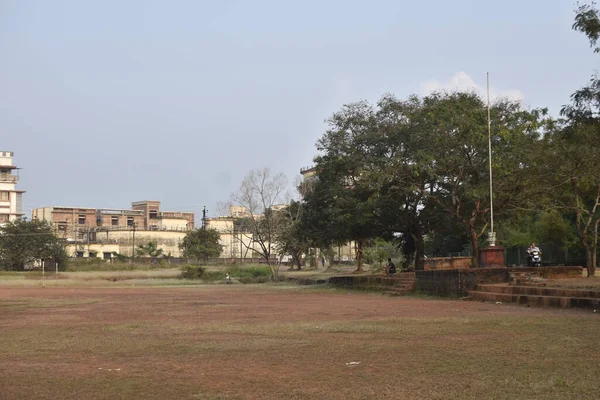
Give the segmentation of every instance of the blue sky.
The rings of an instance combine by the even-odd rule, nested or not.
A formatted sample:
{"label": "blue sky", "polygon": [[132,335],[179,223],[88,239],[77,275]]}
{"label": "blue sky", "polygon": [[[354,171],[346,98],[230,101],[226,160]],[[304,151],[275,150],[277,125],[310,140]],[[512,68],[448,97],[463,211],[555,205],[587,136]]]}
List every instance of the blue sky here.
{"label": "blue sky", "polygon": [[165,209],[200,211],[205,204],[215,216],[217,202],[227,200],[250,169],[265,167],[285,173],[292,182],[301,167],[311,164],[316,141],[325,131],[324,120],[346,103],[364,99],[375,101],[388,91],[402,97],[442,88],[467,87],[484,88],[486,72],[490,72],[494,94],[520,98],[529,107],[547,107],[556,114],[574,90],[586,83],[599,62],[584,36],[571,30],[575,4],[569,0],[485,1],[309,1],[296,2],[268,1],[46,1],[0,0],[0,150],[14,151],[19,166],[26,214],[31,208],[54,205],[127,208],[132,200],[161,200]]}

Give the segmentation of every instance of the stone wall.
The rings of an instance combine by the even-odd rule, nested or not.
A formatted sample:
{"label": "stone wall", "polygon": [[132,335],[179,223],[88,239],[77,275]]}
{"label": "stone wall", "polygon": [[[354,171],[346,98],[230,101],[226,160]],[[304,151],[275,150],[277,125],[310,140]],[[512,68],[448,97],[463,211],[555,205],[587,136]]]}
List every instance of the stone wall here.
{"label": "stone wall", "polygon": [[432,258],[428,258],[424,259],[424,270],[438,270],[459,269],[470,268],[471,264],[471,257],[436,257]]}
{"label": "stone wall", "polygon": [[474,290],[478,284],[491,283],[501,283],[509,281],[509,274],[511,271],[526,272],[536,272],[543,278],[550,279],[573,278],[577,278],[582,276],[583,267],[544,267],[540,268],[490,268],[468,269],[442,270],[416,271],[416,291],[439,296],[447,296],[452,295],[461,296],[465,296],[469,290]]}
{"label": "stone wall", "polygon": [[443,270],[416,271],[416,290],[424,293],[441,296],[457,295],[460,296],[466,295],[466,291],[473,290],[479,283],[496,283],[507,282],[509,277],[507,268],[486,268],[484,269],[465,269]]}

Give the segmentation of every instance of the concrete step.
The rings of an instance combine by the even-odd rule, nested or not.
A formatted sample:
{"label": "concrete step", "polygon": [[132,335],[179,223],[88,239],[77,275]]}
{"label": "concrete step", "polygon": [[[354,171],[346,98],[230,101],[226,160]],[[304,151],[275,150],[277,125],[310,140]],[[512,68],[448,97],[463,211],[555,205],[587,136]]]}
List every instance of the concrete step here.
{"label": "concrete step", "polygon": [[481,284],[477,286],[477,291],[492,293],[498,293],[522,295],[547,296],[564,297],[593,298],[600,299],[600,291],[575,289],[560,288],[543,286],[531,286],[523,285],[519,286],[509,285],[485,284]]}
{"label": "concrete step", "polygon": [[468,294],[474,300],[488,302],[494,302],[513,303],[525,305],[547,307],[570,308],[587,308],[596,309],[600,308],[600,299],[594,298],[573,297],[551,296],[523,295],[521,294],[497,293],[474,291],[469,291]]}
{"label": "concrete step", "polygon": [[386,288],[382,293],[391,296],[403,296],[412,290],[410,290],[402,288]]}

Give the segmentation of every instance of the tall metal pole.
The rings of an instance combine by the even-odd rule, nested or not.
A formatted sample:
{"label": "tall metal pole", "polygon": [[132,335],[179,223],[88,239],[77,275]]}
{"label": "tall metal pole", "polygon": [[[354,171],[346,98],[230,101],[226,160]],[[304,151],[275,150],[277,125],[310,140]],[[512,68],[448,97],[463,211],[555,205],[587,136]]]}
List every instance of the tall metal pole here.
{"label": "tall metal pole", "polygon": [[131,263],[135,262],[134,261],[135,255],[135,237],[136,227],[136,223],[134,222],[132,226],[133,230],[132,246],[132,250]]}
{"label": "tall metal pole", "polygon": [[493,214],[493,187],[492,164],[492,158],[491,135],[491,123],[490,100],[490,86],[489,71],[487,74],[487,102],[488,124],[488,140],[489,162],[489,177],[490,199],[490,210],[491,222],[490,227],[489,238],[488,238],[490,246],[495,246],[496,237],[495,236]]}
{"label": "tall metal pole", "polygon": [[206,245],[207,241],[206,236],[206,213],[207,211],[205,206],[204,205],[203,212],[202,225],[203,237],[204,257],[204,263],[206,266],[207,260]]}

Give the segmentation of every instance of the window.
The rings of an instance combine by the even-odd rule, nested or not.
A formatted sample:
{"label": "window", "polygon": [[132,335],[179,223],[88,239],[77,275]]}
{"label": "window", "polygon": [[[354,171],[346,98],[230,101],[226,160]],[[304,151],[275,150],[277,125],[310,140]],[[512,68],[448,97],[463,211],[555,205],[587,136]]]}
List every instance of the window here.
{"label": "window", "polygon": [[79,258],[83,258],[84,254],[83,251],[77,251],[76,253],[76,257]]}
{"label": "window", "polygon": [[89,254],[89,258],[96,258],[97,256],[97,252],[90,251]]}
{"label": "window", "polygon": [[6,191],[0,191],[0,201],[9,201],[10,199],[10,192]]}
{"label": "window", "polygon": [[158,211],[156,210],[150,210],[149,213],[149,217],[152,218],[158,218]]}
{"label": "window", "polygon": [[57,227],[58,231],[65,232],[67,228],[67,224],[64,222],[60,223],[58,223]]}
{"label": "window", "polygon": [[117,216],[112,216],[111,218],[111,222],[112,226],[118,226],[119,222],[119,217]]}
{"label": "window", "polygon": [[104,260],[110,260],[112,257],[112,253],[110,252],[104,252],[103,255]]}
{"label": "window", "polygon": [[134,224],[134,218],[132,217],[127,217],[127,226],[133,226]]}
{"label": "window", "polygon": [[78,223],[81,225],[85,225],[86,221],[86,216],[84,214],[80,214],[78,217]]}

